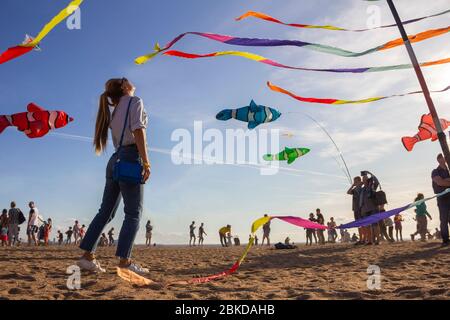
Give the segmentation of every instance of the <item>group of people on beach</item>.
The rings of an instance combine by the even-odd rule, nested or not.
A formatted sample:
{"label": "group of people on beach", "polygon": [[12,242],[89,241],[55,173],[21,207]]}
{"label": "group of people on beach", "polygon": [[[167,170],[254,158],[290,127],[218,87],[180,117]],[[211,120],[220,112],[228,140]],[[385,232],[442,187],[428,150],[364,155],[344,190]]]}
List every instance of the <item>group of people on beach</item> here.
{"label": "group of people on beach", "polygon": [[28,219],[26,218],[24,213],[19,209],[13,200],[10,204],[10,209],[3,209],[0,218],[0,240],[2,246],[16,246],[20,245],[22,241],[20,235],[21,226],[26,222],[26,232],[28,245],[38,245],[41,239],[47,246],[49,243],[49,239],[52,228],[52,219],[43,220],[39,213],[39,211],[33,200],[28,203],[29,209]]}
{"label": "group of people on beach", "polygon": [[[78,220],[75,221],[73,226],[68,227],[67,231],[57,230],[56,236],[51,243],[50,238],[53,227],[53,223],[51,218],[44,220],[39,213],[34,201],[30,201],[28,205],[30,209],[27,219],[20,208],[18,208],[16,204],[13,200],[10,204],[10,209],[3,209],[0,218],[0,242],[1,246],[19,246],[23,243],[20,236],[21,226],[26,222],[27,245],[32,246],[37,246],[42,245],[47,246],[51,244],[60,245],[79,245],[85,236],[86,230],[86,225],[80,224]],[[115,241],[114,237],[115,231],[113,226],[107,233],[102,232],[98,246],[115,246]],[[146,245],[149,246],[151,245],[152,232],[153,228],[149,219],[146,226]]]}

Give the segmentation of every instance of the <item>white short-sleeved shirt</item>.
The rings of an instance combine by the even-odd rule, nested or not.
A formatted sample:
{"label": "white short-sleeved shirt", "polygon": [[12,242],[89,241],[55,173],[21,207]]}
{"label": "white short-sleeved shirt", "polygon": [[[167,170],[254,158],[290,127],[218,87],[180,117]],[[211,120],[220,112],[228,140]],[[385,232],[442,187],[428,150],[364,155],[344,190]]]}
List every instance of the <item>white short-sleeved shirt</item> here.
{"label": "white short-sleeved shirt", "polygon": [[39,224],[39,211],[36,207],[32,208],[34,209],[34,214],[32,215],[28,225],[31,226],[38,226]]}
{"label": "white short-sleeved shirt", "polygon": [[114,109],[112,115],[112,119],[110,124],[110,128],[112,133],[112,138],[114,146],[117,150],[119,146],[123,128],[130,99],[132,99],[130,110],[125,131],[122,145],[125,146],[135,144],[135,140],[133,134],[134,131],[138,129],[147,129],[148,118],[142,99],[137,97],[123,96],[118,105]]}

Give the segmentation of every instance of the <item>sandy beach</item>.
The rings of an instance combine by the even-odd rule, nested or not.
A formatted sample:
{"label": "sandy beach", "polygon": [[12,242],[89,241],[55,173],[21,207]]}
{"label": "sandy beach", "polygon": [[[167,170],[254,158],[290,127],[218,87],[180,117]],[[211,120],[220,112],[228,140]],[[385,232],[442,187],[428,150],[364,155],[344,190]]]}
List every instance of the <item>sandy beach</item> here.
{"label": "sandy beach", "polygon": [[[66,268],[75,263],[80,252],[76,247],[0,248],[0,299],[7,299],[163,299],[291,299],[295,300],[318,299],[450,299],[450,248],[440,248],[439,242],[405,242],[375,246],[331,245],[307,247],[303,246],[295,250],[275,250],[261,247],[253,248],[238,272],[226,278],[205,284],[191,285],[177,285],[148,288],[137,287],[119,278],[115,272],[114,248],[99,248],[98,257],[108,272],[100,275],[81,273],[81,290],[69,290],[66,285],[67,279]],[[135,260],[151,269],[151,279],[165,283],[218,273],[230,267],[243,251],[243,247],[224,248],[214,247],[197,248],[175,247],[164,247],[148,248],[137,246],[134,253]],[[378,265],[381,269],[381,290],[371,290],[367,289],[367,269],[369,265]]]}

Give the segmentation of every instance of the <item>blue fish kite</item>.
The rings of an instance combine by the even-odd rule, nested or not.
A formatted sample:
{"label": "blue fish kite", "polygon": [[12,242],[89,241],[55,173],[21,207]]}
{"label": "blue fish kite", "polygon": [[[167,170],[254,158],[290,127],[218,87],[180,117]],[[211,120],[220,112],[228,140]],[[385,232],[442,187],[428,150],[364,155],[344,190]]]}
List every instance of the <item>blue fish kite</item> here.
{"label": "blue fish kite", "polygon": [[234,119],[245,122],[248,122],[248,129],[253,129],[260,125],[260,124],[272,122],[276,120],[281,116],[280,112],[272,108],[267,107],[258,105],[252,100],[249,106],[236,109],[227,109],[223,110],[216,115],[216,120],[226,121],[233,118]]}

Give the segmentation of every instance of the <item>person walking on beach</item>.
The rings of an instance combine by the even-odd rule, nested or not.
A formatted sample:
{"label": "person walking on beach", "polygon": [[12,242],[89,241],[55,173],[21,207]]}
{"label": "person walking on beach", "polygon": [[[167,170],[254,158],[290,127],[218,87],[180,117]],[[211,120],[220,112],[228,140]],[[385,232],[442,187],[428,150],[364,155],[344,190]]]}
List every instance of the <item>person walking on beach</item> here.
{"label": "person walking on beach", "polygon": [[196,227],[195,225],[195,221],[192,221],[191,225],[189,227],[190,231],[190,235],[189,246],[195,246],[196,239],[195,232]]}
{"label": "person walking on beach", "polygon": [[399,241],[403,242],[402,231],[402,223],[404,220],[402,216],[403,215],[398,214],[394,216],[394,222],[396,234],[396,239],[397,243]]}
{"label": "person walking on beach", "polygon": [[223,247],[228,247],[227,236],[230,235],[231,235],[231,225],[226,225],[228,226],[222,227],[219,231],[220,242],[222,246]]}
{"label": "person walking on beach", "polygon": [[78,220],[76,220],[72,229],[73,230],[74,244],[77,245],[79,244],[80,238],[80,230],[81,228]]}
{"label": "person walking on beach", "polygon": [[4,208],[0,217],[0,236],[1,246],[7,246],[8,244],[8,219],[9,221],[8,214],[8,210]]}
{"label": "person walking on beach", "polygon": [[66,231],[66,243],[67,245],[71,245],[72,243],[72,239],[73,231],[72,227],[69,227],[68,231]]}
{"label": "person walking on beach", "polygon": [[39,223],[44,221],[40,218],[38,209],[35,206],[34,202],[30,202],[29,205],[30,209],[27,228],[28,244],[29,246],[33,244],[36,246],[38,245],[38,240],[36,237],[37,233],[39,230]]}
{"label": "person walking on beach", "polygon": [[[428,222],[427,217],[431,220],[432,220],[432,216],[428,213],[427,208],[425,202],[423,202],[416,206],[416,207],[415,211],[416,215],[415,219],[417,223],[417,228],[415,233],[411,234],[411,240],[415,242],[415,237],[416,235],[420,235],[422,243],[426,241],[426,236],[428,232]],[[424,199],[424,195],[420,192],[415,199],[414,203],[415,202],[419,201]]]}
{"label": "person walking on beach", "polygon": [[[101,205],[99,211],[92,221],[80,246],[84,253],[77,265],[82,269],[94,272],[105,272],[95,257],[96,248],[103,229],[114,217],[122,196],[124,201],[125,217],[119,234],[116,252],[119,262],[118,266],[139,274],[146,274],[150,271],[132,262],[131,257],[134,242],[138,231],[143,208],[144,185],[140,183],[118,181],[119,178],[113,180],[114,169],[118,160],[142,165],[142,183],[146,183],[150,176],[150,163],[148,155],[146,135],[147,121],[147,116],[142,99],[134,97],[135,89],[133,84],[125,78],[109,80],[106,84],[104,93],[100,97],[99,109],[96,122],[95,135],[94,139],[95,151],[99,154],[105,151],[108,141],[108,130],[111,129],[113,143],[116,151],[109,160],[106,171],[106,182]],[[110,107],[114,109],[111,116]]]}
{"label": "person walking on beach", "polygon": [[80,241],[81,242],[84,238],[86,231],[86,226],[83,224],[80,229],[79,231]]}
{"label": "person walking on beach", "polygon": [[52,220],[53,219],[49,218],[48,219],[44,226],[44,245],[47,246],[49,245],[49,239],[52,228]]}
{"label": "person walking on beach", "polygon": [[146,226],[146,244],[147,246],[151,246],[151,242],[152,236],[153,227],[150,220],[148,220]]}
{"label": "person walking on beach", "polygon": [[17,241],[18,243],[19,233],[19,225],[23,223],[25,220],[24,216],[22,212],[19,208],[16,208],[16,204],[13,200],[10,205],[10,208],[8,212],[9,219],[8,226],[8,234],[9,246],[14,246]]}
{"label": "person walking on beach", "polygon": [[[348,189],[347,193],[348,195],[352,195],[352,210],[354,214],[354,218],[356,222],[362,218],[360,202],[360,199],[363,185],[362,180],[360,176],[356,176],[358,177],[354,177],[352,186]],[[355,242],[356,245],[365,243],[365,233],[366,229],[363,227],[359,227],[358,230],[359,237],[359,241]]]}
{"label": "person walking on beach", "polygon": [[[439,166],[432,171],[432,186],[435,194],[443,192],[450,187],[450,176],[449,171],[447,167],[445,157],[440,153],[437,158]],[[437,198],[437,202],[439,210],[440,216],[440,228],[443,246],[448,246],[450,241],[449,235],[450,213],[450,193],[449,193]]]}
{"label": "person walking on beach", "polygon": [[64,237],[62,232],[59,229],[57,232],[58,245],[60,246],[63,245],[64,240],[63,240],[64,238],[62,237]]}
{"label": "person walking on beach", "polygon": [[[270,233],[271,229],[270,227],[271,223],[270,219],[268,222],[263,225],[263,236],[261,244],[262,247],[264,244],[265,238],[267,241],[267,246],[270,246]],[[267,218],[268,216],[269,215],[265,214],[264,217]]]}
{"label": "person walking on beach", "polygon": [[[323,225],[325,224],[325,220],[323,214],[322,215],[320,208],[316,209],[316,222],[319,224]],[[317,230],[317,233],[319,244],[324,245],[325,243],[324,230],[319,230],[321,229]]]}
{"label": "person walking on beach", "polygon": [[198,242],[199,246],[203,246],[204,238],[204,236],[208,236],[207,235],[204,229],[204,223],[201,223],[200,227],[199,227]]}
{"label": "person walking on beach", "polygon": [[114,228],[111,228],[108,233],[109,246],[113,246],[115,244],[114,235]]}

